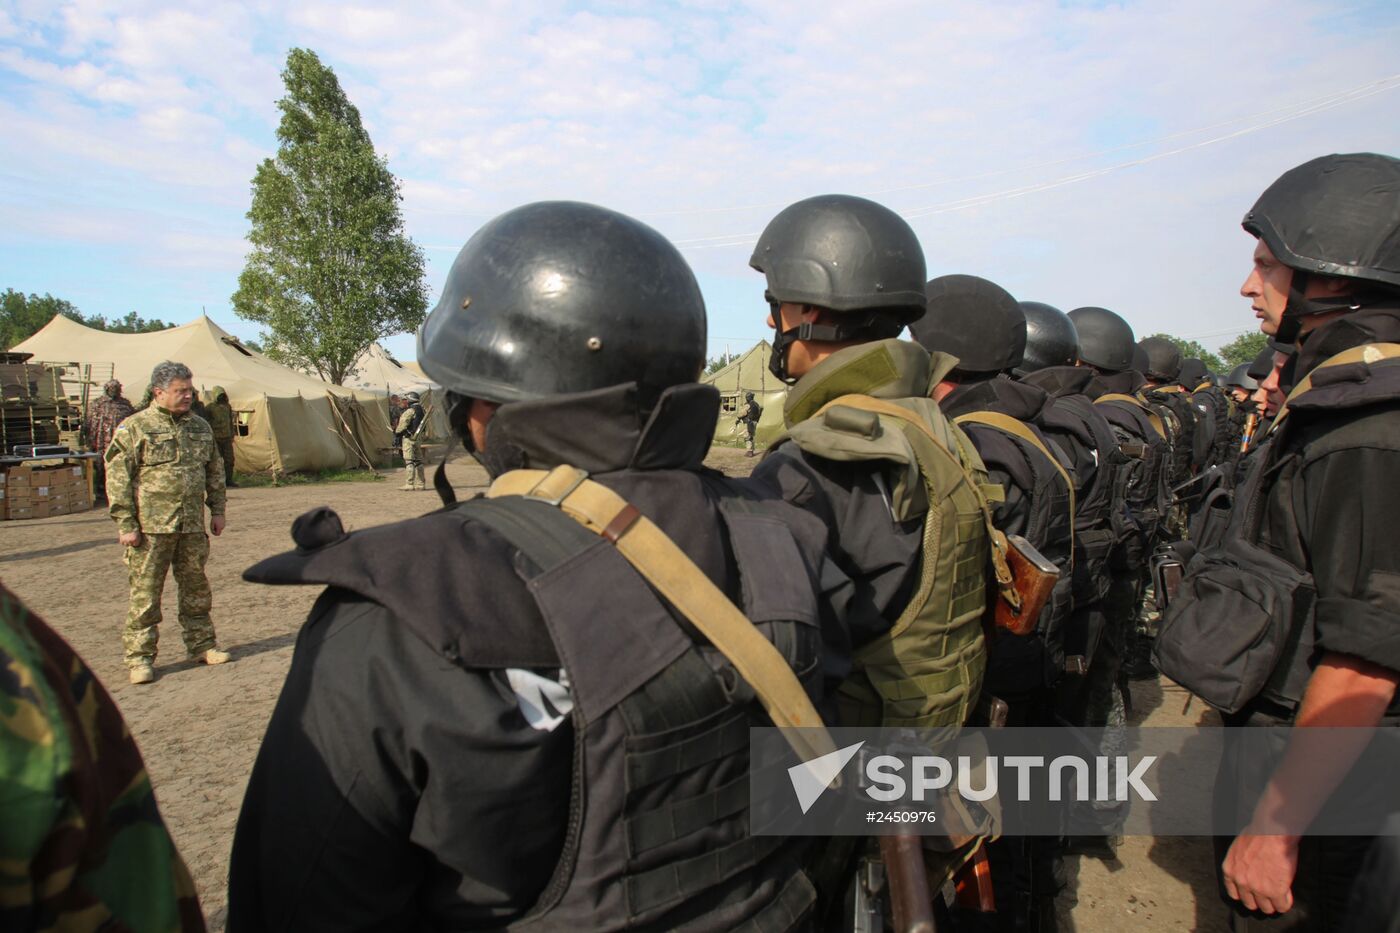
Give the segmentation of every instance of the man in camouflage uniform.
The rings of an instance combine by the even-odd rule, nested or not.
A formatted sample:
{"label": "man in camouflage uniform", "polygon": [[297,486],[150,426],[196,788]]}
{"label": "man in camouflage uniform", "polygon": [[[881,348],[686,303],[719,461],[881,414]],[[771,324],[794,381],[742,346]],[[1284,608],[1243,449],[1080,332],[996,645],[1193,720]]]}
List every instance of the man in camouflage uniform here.
{"label": "man in camouflage uniform", "polygon": [[423,490],[427,488],[424,476],[421,436],[425,421],[425,413],[420,401],[420,395],[416,392],[409,392],[404,397],[409,404],[400,414],[396,425],[395,436],[400,446],[405,465],[405,483],[400,489],[405,490]]}
{"label": "man in camouflage uniform", "polygon": [[152,683],[161,611],[160,604],[166,573],[172,566],[179,591],[179,619],[189,657],[210,665],[228,662],[229,654],[218,649],[210,615],[212,597],[204,568],[210,549],[203,522],[206,501],[211,515],[209,530],[217,536],[225,529],[225,487],[223,465],[208,423],[190,413],[194,395],[191,371],[181,363],[164,361],[152,373],[153,405],[127,419],[119,428],[105,454],[110,517],[117,523],[130,579],[130,604],[123,641],[132,684]]}
{"label": "man in camouflage uniform", "polygon": [[[104,385],[103,394],[90,405],[83,427],[84,437],[89,449],[100,454],[106,450],[116,429],[124,419],[134,413],[134,407],[122,394],[122,384],[113,378]],[[105,483],[105,472],[103,461],[98,459],[95,466],[95,488],[101,496]]]}
{"label": "man in camouflage uniform", "polygon": [[762,410],[755,400],[754,392],[747,392],[745,404],[738,413],[737,421],[744,426],[746,433],[746,457],[755,457],[755,443],[756,429]]}
{"label": "man in camouflage uniform", "polygon": [[0,586],[0,785],[5,788],[0,808],[0,930],[138,930],[165,933],[202,933],[206,929],[192,879],[160,816],[142,759],[114,701],[68,644]]}
{"label": "man in camouflage uniform", "polygon": [[214,439],[224,466],[225,484],[227,488],[237,488],[234,478],[234,457],[235,417],[224,388],[216,385],[209,391],[210,400],[207,406],[208,414],[207,420],[213,432]]}

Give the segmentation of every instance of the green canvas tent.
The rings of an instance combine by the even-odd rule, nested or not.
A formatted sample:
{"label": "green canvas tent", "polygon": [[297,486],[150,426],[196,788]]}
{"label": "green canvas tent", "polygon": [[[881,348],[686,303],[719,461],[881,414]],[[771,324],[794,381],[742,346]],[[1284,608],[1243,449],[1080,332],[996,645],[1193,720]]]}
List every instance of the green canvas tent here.
{"label": "green canvas tent", "polygon": [[759,445],[768,445],[784,431],[783,409],[787,399],[787,386],[776,378],[768,369],[772,346],[763,340],[721,369],[702,378],[702,382],[713,385],[720,391],[722,403],[721,412],[714,437],[715,441],[724,444],[742,444],[745,432],[743,427],[737,423],[736,413],[743,407],[746,393],[753,392],[756,400],[763,408],[756,435]]}

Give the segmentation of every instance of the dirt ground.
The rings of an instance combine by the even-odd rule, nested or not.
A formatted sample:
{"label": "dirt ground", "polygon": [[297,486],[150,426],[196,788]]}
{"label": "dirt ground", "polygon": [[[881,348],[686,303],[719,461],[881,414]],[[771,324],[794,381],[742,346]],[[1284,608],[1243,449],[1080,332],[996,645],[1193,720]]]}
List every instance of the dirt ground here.
{"label": "dirt ground", "polygon": [[[233,652],[233,663],[208,669],[185,661],[175,619],[173,583],[165,596],[164,646],[154,686],[130,687],[121,661],[120,634],[127,601],[126,577],[114,526],[103,511],[33,521],[0,523],[0,578],[74,645],[114,695],[144,754],[164,816],[196,880],[211,931],[224,929],[228,860],[234,826],[253,758],[289,664],[295,635],[317,593],[311,588],[257,586],[243,582],[239,574],[256,560],[290,547],[289,529],[293,518],[316,505],[333,505],[349,530],[414,516],[437,507],[433,492],[400,492],[395,471],[379,482],[230,490],[228,530],[212,543],[208,571],[215,596],[214,619],[221,646]],[[1069,869],[1076,882],[1063,900],[1062,929],[1091,933],[1116,933],[1126,925],[1133,929],[1218,931],[1226,928],[1212,878],[1208,839],[1127,838],[1115,860],[1071,859]],[[1200,705],[1183,715],[1184,696],[1176,687],[1153,684],[1135,684],[1136,719],[1162,725],[1189,725],[1199,720]],[[468,459],[458,458],[447,469],[460,498],[485,486],[485,473]],[[715,448],[709,462],[731,474],[745,474],[752,464],[738,449]]]}

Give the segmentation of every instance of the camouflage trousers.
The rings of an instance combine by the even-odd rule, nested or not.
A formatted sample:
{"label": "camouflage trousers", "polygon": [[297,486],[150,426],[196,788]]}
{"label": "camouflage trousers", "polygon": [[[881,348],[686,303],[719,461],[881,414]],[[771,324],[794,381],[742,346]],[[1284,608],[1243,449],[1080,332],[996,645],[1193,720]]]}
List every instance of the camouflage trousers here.
{"label": "camouflage trousers", "polygon": [[426,488],[424,473],[422,446],[421,442],[415,438],[405,437],[401,443],[401,450],[405,465],[405,486],[416,488]]}
{"label": "camouflage trousers", "polygon": [[202,532],[166,534],[143,534],[141,546],[127,548],[124,560],[129,571],[130,603],[123,636],[125,660],[128,667],[153,662],[157,654],[158,626],[162,618],[161,599],[167,573],[172,568],[178,590],[178,617],[187,653],[193,659],[216,646],[216,636],[210,617],[212,594],[204,569],[209,552],[208,536]]}
{"label": "camouflage trousers", "polygon": [[234,473],[234,460],[235,454],[233,437],[221,439],[216,439],[216,445],[223,461],[226,485],[233,483]]}

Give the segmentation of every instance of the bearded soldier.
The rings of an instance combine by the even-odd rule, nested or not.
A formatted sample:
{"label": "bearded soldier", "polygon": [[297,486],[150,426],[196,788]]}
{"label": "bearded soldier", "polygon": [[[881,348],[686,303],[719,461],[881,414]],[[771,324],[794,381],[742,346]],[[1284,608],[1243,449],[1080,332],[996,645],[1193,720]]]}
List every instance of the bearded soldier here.
{"label": "bearded soldier", "polygon": [[[84,436],[90,450],[100,454],[105,452],[118,426],[136,410],[131,403],[122,393],[122,385],[117,379],[111,379],[103,386],[103,394],[90,405],[84,425]],[[100,458],[95,461],[94,487],[105,499],[105,462]]]}

